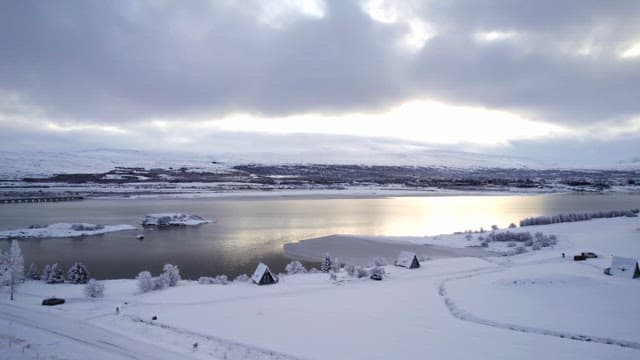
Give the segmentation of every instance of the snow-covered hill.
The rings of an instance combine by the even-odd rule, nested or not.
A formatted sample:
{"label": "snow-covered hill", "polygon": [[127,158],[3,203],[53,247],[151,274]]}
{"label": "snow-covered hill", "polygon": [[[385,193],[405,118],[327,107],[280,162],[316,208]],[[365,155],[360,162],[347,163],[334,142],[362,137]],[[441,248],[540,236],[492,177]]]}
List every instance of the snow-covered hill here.
{"label": "snow-covered hill", "polygon": [[398,147],[383,144],[378,146],[353,149],[343,148],[329,148],[304,152],[271,152],[260,149],[238,153],[213,153],[209,154],[193,153],[157,152],[116,149],[92,149],[76,151],[0,151],[0,179],[17,179],[27,177],[41,177],[61,173],[94,173],[107,172],[117,166],[153,168],[178,168],[182,167],[197,168],[212,172],[225,171],[229,166],[251,163],[271,164],[300,163],[418,166],[443,166],[457,168],[542,168],[543,165],[524,158],[487,155],[465,152],[435,150],[419,147],[414,148]]}

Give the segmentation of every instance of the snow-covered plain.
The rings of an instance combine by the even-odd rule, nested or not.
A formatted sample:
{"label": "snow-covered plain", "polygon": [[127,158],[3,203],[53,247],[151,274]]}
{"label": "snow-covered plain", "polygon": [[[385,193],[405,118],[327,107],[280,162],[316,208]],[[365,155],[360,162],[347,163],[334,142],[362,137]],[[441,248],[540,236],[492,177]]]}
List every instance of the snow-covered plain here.
{"label": "snow-covered plain", "polygon": [[132,230],[136,230],[135,226],[125,224],[107,225],[100,225],[84,223],[56,223],[42,226],[35,226],[28,228],[17,229],[0,231],[0,239],[23,238],[45,238],[68,237],[74,237],[96,235],[119,231]]}
{"label": "snow-covered plain", "polygon": [[[615,278],[602,274],[612,254],[640,258],[640,220],[636,218],[614,218],[581,222],[528,227],[523,230],[557,235],[560,242],[557,246],[514,256],[441,258],[423,262],[421,268],[412,270],[390,266],[385,267],[387,274],[383,281],[350,278],[343,269],[334,281],[325,273],[284,275],[278,284],[260,287],[247,282],[224,285],[200,285],[193,281],[181,281],[176,287],[140,294],[134,280],[107,280],[104,299],[85,299],[82,285],[48,285],[37,282],[27,282],[19,287],[16,301],[9,301],[6,288],[0,292],[0,350],[8,358],[110,358],[316,359],[332,358],[337,359],[449,358],[454,359],[640,359],[640,319],[637,313],[637,300],[640,296],[640,280]],[[42,299],[49,296],[66,297],[67,304],[50,308],[39,306]],[[570,261],[570,254],[592,250],[602,257],[581,262]],[[446,243],[446,236],[422,240]],[[198,352],[192,352],[193,341],[199,342]],[[460,234],[459,247],[469,242]]]}

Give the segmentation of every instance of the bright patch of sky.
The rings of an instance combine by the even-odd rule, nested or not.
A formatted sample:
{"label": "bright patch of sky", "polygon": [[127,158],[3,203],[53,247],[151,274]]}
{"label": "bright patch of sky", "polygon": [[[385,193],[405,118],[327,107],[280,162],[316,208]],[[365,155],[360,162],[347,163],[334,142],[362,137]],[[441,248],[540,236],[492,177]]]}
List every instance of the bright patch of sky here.
{"label": "bright patch of sky", "polygon": [[476,32],[473,36],[476,41],[483,42],[488,42],[501,41],[511,39],[516,37],[517,33],[513,31],[489,31],[487,32]]}
{"label": "bright patch of sky", "polygon": [[259,21],[274,28],[280,28],[285,25],[288,21],[291,21],[293,16],[302,16],[313,19],[320,19],[325,16],[326,8],[325,4],[323,0],[260,0],[258,4],[261,10],[259,17]]}
{"label": "bright patch of sky", "polygon": [[[407,102],[380,113],[352,113],[335,115],[313,114],[305,114],[270,118],[254,116],[247,114],[238,114],[206,122],[206,127],[224,131],[257,132],[287,134],[307,133],[391,138],[437,144],[447,144],[466,143],[482,145],[504,145],[510,141],[521,139],[534,139],[547,136],[563,135],[567,130],[561,126],[533,121],[509,112],[488,109],[479,107],[457,106],[435,101],[416,100]],[[185,126],[180,122],[176,123],[156,120],[152,124],[158,128],[164,129]]]}
{"label": "bright patch of sky", "polygon": [[621,58],[626,59],[636,58],[640,57],[640,42],[634,44],[623,52],[620,55]]}

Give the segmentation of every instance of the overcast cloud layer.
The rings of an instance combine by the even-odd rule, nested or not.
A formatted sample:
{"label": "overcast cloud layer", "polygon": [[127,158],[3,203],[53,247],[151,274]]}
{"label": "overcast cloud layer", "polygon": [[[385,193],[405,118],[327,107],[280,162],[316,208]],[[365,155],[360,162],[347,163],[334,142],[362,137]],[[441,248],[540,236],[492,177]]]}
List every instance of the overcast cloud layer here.
{"label": "overcast cloud layer", "polygon": [[[640,59],[640,1],[501,1],[497,0],[384,2],[332,1],[31,1],[21,0],[0,2],[0,127],[7,133],[29,134],[27,127],[42,121],[85,126],[126,126],[158,119],[169,121],[222,117],[238,112],[270,117],[314,113],[338,116],[345,113],[382,111],[412,99],[427,99],[455,105],[474,106],[507,111],[535,120],[576,129],[621,128],[616,135],[598,141],[612,144],[621,138],[629,144],[640,137]],[[535,154],[536,141],[514,144],[510,150],[522,155]],[[611,158],[625,158],[625,154],[611,147]],[[46,130],[31,133],[35,139],[47,138]],[[595,139],[597,134],[582,134],[581,142]],[[58,133],[51,140],[65,142]],[[16,126],[16,119],[26,122]]]}

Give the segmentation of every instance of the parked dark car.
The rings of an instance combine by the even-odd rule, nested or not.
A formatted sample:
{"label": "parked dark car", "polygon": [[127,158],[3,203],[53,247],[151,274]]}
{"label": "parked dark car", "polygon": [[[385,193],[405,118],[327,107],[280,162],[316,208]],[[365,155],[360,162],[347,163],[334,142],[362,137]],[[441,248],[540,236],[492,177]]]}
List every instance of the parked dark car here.
{"label": "parked dark car", "polygon": [[53,298],[48,298],[43,300],[42,303],[42,305],[51,306],[53,306],[66,303],[65,302],[65,299],[52,297]]}
{"label": "parked dark car", "polygon": [[573,261],[582,261],[586,260],[586,256],[580,255],[575,255],[573,259],[575,260]]}
{"label": "parked dark car", "polygon": [[377,273],[373,273],[370,277],[371,279],[379,281],[383,279],[382,275],[381,275]]}
{"label": "parked dark car", "polygon": [[580,254],[586,258],[596,258],[598,257],[597,254],[596,254],[592,252],[583,252]]}

